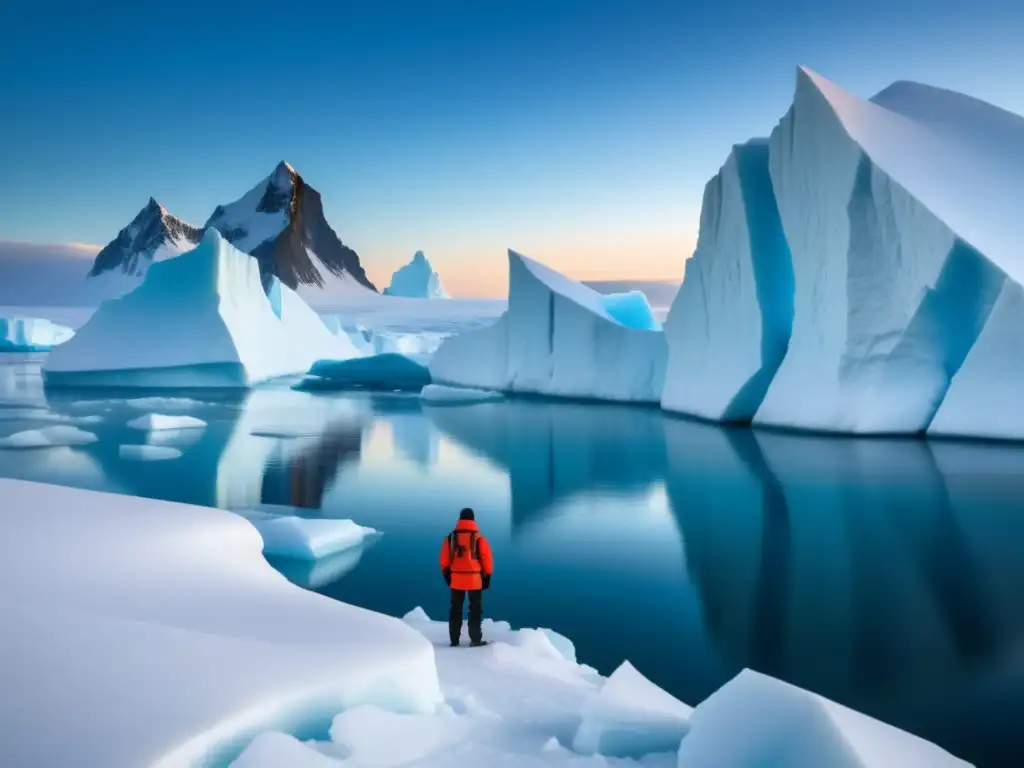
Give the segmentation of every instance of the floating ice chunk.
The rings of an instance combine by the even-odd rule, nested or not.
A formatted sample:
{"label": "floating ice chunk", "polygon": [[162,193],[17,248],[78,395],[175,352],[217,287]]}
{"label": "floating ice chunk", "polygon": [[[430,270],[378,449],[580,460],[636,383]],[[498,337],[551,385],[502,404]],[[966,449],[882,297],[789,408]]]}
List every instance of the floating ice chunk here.
{"label": "floating ice chunk", "polygon": [[346,337],[332,335],[314,311],[293,291],[282,284],[279,318],[264,291],[257,260],[233,247],[211,227],[194,250],[150,266],[140,287],[120,298],[105,302],[70,340],[52,350],[43,366],[44,380],[51,386],[194,387],[246,387],[268,379],[304,372],[318,359],[344,359],[359,354]]}
{"label": "floating ice chunk", "polygon": [[462,741],[471,726],[457,716],[442,713],[429,715],[417,714],[397,714],[372,705],[361,705],[345,711],[335,717],[330,728],[331,739],[347,749],[353,762],[359,765],[386,768],[424,759],[446,747]]}
{"label": "floating ice chunk", "polygon": [[578,753],[636,758],[649,753],[676,751],[686,733],[692,709],[646,679],[627,660],[616,670],[584,707],[582,720],[573,741],[573,749]]}
{"label": "floating ice chunk", "polygon": [[122,459],[140,461],[151,461],[170,460],[179,458],[183,455],[181,450],[172,447],[155,445],[139,445],[125,444],[119,446],[119,457]]}
{"label": "floating ice chunk", "polygon": [[276,516],[261,510],[236,510],[237,514],[247,518],[259,532],[264,544],[263,550],[266,555],[307,560],[314,560],[362,545],[367,538],[377,533],[376,529],[360,526],[350,520],[300,518],[295,516]]}
{"label": "floating ice chunk", "polygon": [[230,764],[230,768],[343,768],[345,764],[324,754],[313,747],[302,742],[287,734],[272,731],[263,733],[255,738],[236,760]]}
{"label": "floating ice chunk", "polygon": [[132,420],[126,425],[130,428],[147,431],[175,430],[205,428],[207,425],[205,421],[191,416],[180,416],[151,413]]}
{"label": "floating ice chunk", "polygon": [[68,425],[58,425],[35,430],[21,431],[0,439],[0,448],[15,449],[43,448],[61,446],[76,446],[90,444],[97,441],[97,437],[93,434]]}
{"label": "floating ice chunk", "polygon": [[755,766],[766,768],[888,768],[969,768],[969,764],[951,755],[935,745],[812,693],[750,670],[744,670],[695,709],[690,719],[690,730],[679,749],[678,768],[705,768],[712,765],[724,768]]}
{"label": "floating ice chunk", "polygon": [[423,401],[431,405],[466,405],[481,402],[500,400],[504,398],[503,393],[492,390],[476,389],[435,384],[429,384],[421,390],[420,396]]}
{"label": "floating ice chunk", "polygon": [[71,338],[74,334],[74,330],[44,318],[15,316],[0,317],[0,352],[34,352],[47,351]]}
{"label": "floating ice chunk", "polygon": [[435,299],[448,297],[439,277],[422,251],[417,251],[411,262],[405,265],[393,273],[390,285],[384,289],[384,295],[402,297]]}
{"label": "floating ice chunk", "polygon": [[713,420],[749,422],[754,416],[786,352],[792,328],[794,281],[791,257],[777,207],[769,171],[769,148],[766,140],[755,140],[734,147],[723,168],[705,187],[697,249],[686,265],[685,279],[676,296],[665,325],[669,354],[662,408]]}
{"label": "floating ice chunk", "polygon": [[386,353],[371,356],[340,361],[332,360],[322,360],[315,363],[309,371],[309,376],[297,387],[312,389],[341,388],[357,386],[378,389],[418,389],[430,383],[431,379],[428,369],[424,366],[401,354]]}
{"label": "floating ice chunk", "polygon": [[622,293],[605,294],[601,296],[600,302],[607,312],[617,321],[626,327],[638,330],[661,330],[661,325],[655,317],[646,295],[638,289]]}
{"label": "floating ice chunk", "polygon": [[435,382],[452,385],[570,397],[643,402],[660,402],[663,385],[667,350],[663,332],[629,328],[610,315],[597,292],[513,251],[509,251],[510,289],[508,311],[493,325],[445,339],[428,365]]}
{"label": "floating ice chunk", "polygon": [[335,583],[357,567],[363,555],[372,545],[374,538],[368,538],[360,545],[314,560],[271,556],[274,567],[291,582],[307,589],[317,590],[329,584]]}

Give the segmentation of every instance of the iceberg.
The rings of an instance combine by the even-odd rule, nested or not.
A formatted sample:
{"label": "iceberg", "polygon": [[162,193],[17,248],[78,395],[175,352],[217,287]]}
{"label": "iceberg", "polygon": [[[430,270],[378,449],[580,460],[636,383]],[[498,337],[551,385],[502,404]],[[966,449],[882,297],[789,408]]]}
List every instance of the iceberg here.
{"label": "iceberg", "polygon": [[716,421],[749,422],[758,409],[786,353],[793,321],[794,274],[790,254],[775,200],[769,169],[769,144],[763,139],[735,146],[722,169],[705,187],[697,249],[686,265],[685,279],[675,298],[664,327],[669,349],[662,408]]}
{"label": "iceberg", "polygon": [[42,768],[66,763],[71,754],[76,765],[126,768],[228,765],[257,733],[269,730],[289,732],[361,704],[373,704],[401,713],[433,713],[442,699],[431,644],[401,621],[321,597],[291,584],[266,564],[259,535],[249,523],[228,511],[5,479],[0,480],[0,538],[12,546],[0,561],[0,598],[6,618],[0,672],[6,690],[18,691],[18,707],[6,707],[0,726],[0,765]]}
{"label": "iceberg", "polygon": [[0,317],[0,352],[36,352],[47,351],[71,338],[74,334],[74,330],[44,318],[16,316]]}
{"label": "iceberg", "polygon": [[935,745],[807,691],[750,670],[744,670],[695,709],[690,720],[690,730],[679,748],[677,768],[689,768],[757,766],[761,768],[870,768],[968,768],[969,764],[951,755]]}
{"label": "iceberg", "polygon": [[499,400],[503,398],[502,393],[491,390],[474,389],[434,384],[429,384],[420,391],[420,398],[424,403],[432,405],[462,405]]}
{"label": "iceberg", "polygon": [[73,426],[63,425],[58,425],[35,430],[21,431],[0,439],[0,449],[21,449],[44,448],[63,446],[76,446],[90,444],[97,441],[97,437],[93,434]]}
{"label": "iceberg", "polygon": [[[1008,161],[1006,142],[990,147],[984,141],[963,139],[964,131],[936,128],[936,119],[922,121],[919,108],[900,108],[898,95],[863,102],[810,70],[799,69],[794,104],[769,139],[769,167],[774,195],[791,255],[795,278],[793,327],[787,351],[754,417],[754,423],[791,428],[857,433],[920,433],[927,429],[975,344],[984,335],[998,336],[1006,315],[994,316],[997,299],[1024,279],[1019,243],[1024,241],[1024,223],[1015,203],[1024,187],[1024,165]],[[987,369],[988,389],[1000,389],[1013,362],[1003,362],[998,370]],[[957,111],[957,100],[931,105],[944,112]],[[1024,131],[1016,131],[1014,145],[1024,147]],[[964,120],[952,117],[942,122],[963,128]]]}
{"label": "iceberg", "polygon": [[663,332],[631,328],[613,317],[607,310],[599,293],[511,250],[509,254],[509,308],[493,325],[444,339],[428,365],[434,382],[456,386],[579,398],[637,402],[659,402],[663,388],[667,349]]}
{"label": "iceberg", "polygon": [[401,297],[439,299],[448,297],[439,277],[422,251],[417,251],[411,262],[402,267],[394,273],[390,284],[384,291],[384,295]]}
{"label": "iceberg", "polygon": [[379,389],[419,389],[431,382],[430,372],[425,366],[403,355],[395,353],[385,353],[346,360],[319,360],[311,367],[307,377],[297,386],[301,389],[314,390],[359,387]]}
{"label": "iceberg", "polygon": [[152,413],[133,419],[126,424],[130,428],[147,431],[177,430],[186,429],[205,428],[207,425],[205,421],[197,418],[185,415],[168,415],[156,413]]}
{"label": "iceberg", "polygon": [[614,672],[584,707],[582,720],[574,738],[573,749],[582,754],[600,754],[617,757],[640,757],[649,753],[676,751],[688,729],[688,721],[693,709],[650,682],[627,661]]}
{"label": "iceberg", "polygon": [[351,520],[304,518],[292,515],[280,515],[258,510],[234,510],[237,514],[247,519],[258,531],[263,541],[263,551],[265,555],[303,560],[315,560],[362,546],[368,537],[378,534],[376,530],[358,525]]}
{"label": "iceberg", "polygon": [[310,307],[290,288],[280,284],[280,318],[275,313],[261,283],[259,262],[228,244],[212,227],[195,249],[174,258],[151,264],[141,285],[123,297],[103,303],[87,323],[69,340],[52,350],[42,368],[47,386],[108,387],[247,387],[265,380],[305,372],[317,359],[344,359],[359,355],[347,338],[333,335]]}

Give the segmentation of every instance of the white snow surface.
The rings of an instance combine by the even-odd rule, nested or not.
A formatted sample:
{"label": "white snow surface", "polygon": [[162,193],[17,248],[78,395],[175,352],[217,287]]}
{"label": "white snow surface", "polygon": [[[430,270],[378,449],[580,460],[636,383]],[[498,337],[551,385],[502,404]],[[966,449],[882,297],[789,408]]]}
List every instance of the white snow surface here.
{"label": "white snow surface", "polygon": [[57,425],[34,430],[20,431],[0,439],[0,449],[23,449],[46,448],[62,446],[76,446],[90,444],[97,441],[97,437],[91,433],[69,425]]}
{"label": "white snow surface", "polygon": [[384,291],[384,295],[430,299],[449,298],[441,282],[440,278],[423,252],[418,250],[410,262],[394,272],[389,286]]}
{"label": "white snow surface", "polygon": [[257,261],[233,247],[211,227],[197,248],[176,258],[151,265],[141,286],[126,296],[104,303],[73,338],[52,351],[43,366],[44,376],[53,384],[188,387],[243,387],[272,378],[305,372],[317,359],[345,359],[359,355],[347,338],[332,335],[317,315],[289,287],[281,285],[281,318],[277,318],[262,288]]}
{"label": "white snow surface", "polygon": [[794,318],[788,351],[755,416],[754,423],[819,430],[861,433],[910,433],[924,431],[935,414],[951,379],[983,325],[1007,275],[1018,284],[1024,275],[1024,258],[1018,246],[1024,239],[1024,220],[1015,208],[1024,186],[1024,164],[1006,161],[1006,147],[987,147],[980,142],[956,140],[950,132],[853,96],[810,70],[800,69],[793,107],[770,138],[770,174],[795,273]]}
{"label": "white snow surface", "polygon": [[692,708],[676,699],[643,676],[627,660],[603,684],[598,694],[592,697],[584,706],[582,720],[573,742],[573,750],[585,754],[598,753],[611,756],[637,757],[654,752],[676,751],[687,731]]}
{"label": "white snow surface", "polygon": [[768,144],[762,139],[734,147],[723,168],[705,187],[697,249],[686,265],[685,279],[675,298],[664,327],[669,350],[662,408],[718,421],[749,421],[757,410],[787,348],[793,312],[793,274],[789,251],[781,227],[768,172]]}
{"label": "white snow surface", "polygon": [[24,352],[29,351],[46,351],[74,336],[74,330],[41,317],[9,316],[0,316],[0,352],[11,350]]}
{"label": "white snow surface", "polygon": [[510,287],[508,311],[491,326],[444,339],[428,366],[435,382],[452,385],[559,396],[642,402],[659,402],[662,391],[667,349],[663,332],[631,329],[617,321],[606,311],[599,293],[515,252],[509,251]]}
{"label": "white snow surface", "polygon": [[503,394],[492,390],[465,388],[434,384],[429,384],[420,391],[420,398],[426,403],[433,405],[459,405],[493,401],[503,399]]}
{"label": "white snow surface", "polygon": [[348,519],[326,519],[304,518],[292,515],[278,515],[258,510],[234,510],[237,514],[247,519],[258,531],[264,543],[263,551],[267,555],[306,560],[316,560],[350,549],[362,546],[367,538],[377,533],[373,528],[361,526]]}
{"label": "white snow surface", "polygon": [[970,765],[930,743],[807,691],[749,670],[745,670],[694,709],[690,722],[690,732],[683,740],[679,751],[678,768],[748,768],[895,768],[966,768]]}
{"label": "white snow surface", "polygon": [[283,730],[362,704],[376,704],[397,712],[432,713],[441,699],[431,645],[399,620],[340,603],[294,586],[265,563],[259,533],[246,520],[226,511],[118,495],[1,479],[0,538],[11,545],[0,560],[0,598],[6,623],[0,673],[5,693],[0,720],[0,765],[45,768],[68,763],[107,768],[179,768],[215,758],[230,760],[260,730]]}
{"label": "white snow surface", "polygon": [[144,444],[140,445],[132,444],[124,444],[119,446],[119,457],[124,460],[143,461],[150,461],[173,460],[181,457],[183,453],[180,449],[168,446]]}
{"label": "white snow surface", "polygon": [[207,425],[205,421],[197,418],[185,415],[169,415],[157,413],[152,413],[135,418],[128,422],[127,426],[134,429],[149,431],[173,430],[203,428]]}

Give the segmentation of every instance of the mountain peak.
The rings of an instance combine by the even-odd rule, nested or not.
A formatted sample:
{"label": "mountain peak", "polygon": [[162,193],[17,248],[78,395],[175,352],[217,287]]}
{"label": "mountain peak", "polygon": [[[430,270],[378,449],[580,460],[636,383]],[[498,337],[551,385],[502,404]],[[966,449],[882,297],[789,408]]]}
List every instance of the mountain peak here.
{"label": "mountain peak", "polygon": [[174,256],[195,247],[202,235],[202,230],[169,213],[155,198],[151,197],[147,203],[125,228],[121,229],[116,238],[98,253],[88,276],[93,278],[105,272],[119,270],[126,274],[140,276],[144,273],[149,263]]}

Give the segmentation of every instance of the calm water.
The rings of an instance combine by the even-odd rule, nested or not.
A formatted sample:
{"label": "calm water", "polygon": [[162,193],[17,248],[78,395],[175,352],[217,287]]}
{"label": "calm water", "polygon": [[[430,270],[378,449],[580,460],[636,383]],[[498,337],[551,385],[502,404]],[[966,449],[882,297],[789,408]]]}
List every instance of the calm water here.
{"label": "calm water", "polygon": [[318,396],[276,388],[198,406],[189,412],[210,423],[200,434],[177,433],[160,439],[183,450],[181,459],[151,462],[122,461],[117,446],[145,440],[125,423],[145,411],[111,397],[87,402],[43,392],[36,362],[0,365],[0,435],[47,423],[24,418],[24,404],[40,404],[65,418],[99,422],[78,425],[101,437],[93,446],[0,452],[0,474],[227,508],[263,503],[295,505],[307,517],[352,518],[386,534],[367,550],[309,566],[275,563],[294,581],[339,599],[397,615],[421,604],[436,619],[445,616],[447,594],[436,563],[440,544],[462,506],[472,506],[495,551],[496,575],[485,600],[485,613],[520,626],[549,626],[573,639],[581,659],[607,673],[627,657],[649,678],[694,705],[746,665],[779,677],[927,737],[981,766],[1024,766],[1024,482],[1024,449],[994,444],[818,438],[715,428],[665,416],[653,409],[528,401],[423,409],[413,396],[361,394]]}

